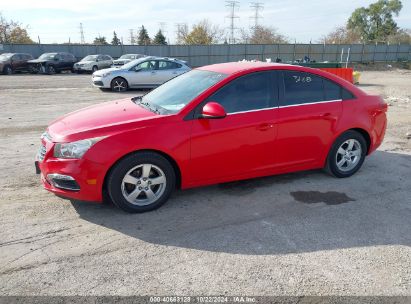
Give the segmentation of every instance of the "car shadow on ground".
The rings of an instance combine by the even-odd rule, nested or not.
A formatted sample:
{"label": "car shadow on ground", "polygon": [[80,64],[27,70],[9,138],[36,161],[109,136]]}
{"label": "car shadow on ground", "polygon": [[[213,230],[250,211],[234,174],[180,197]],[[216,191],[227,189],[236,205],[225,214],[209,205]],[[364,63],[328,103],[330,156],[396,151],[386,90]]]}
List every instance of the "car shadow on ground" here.
{"label": "car shadow on ground", "polygon": [[109,204],[91,204],[73,201],[73,205],[82,219],[104,227],[150,243],[209,251],[252,255],[283,254],[380,245],[411,245],[411,196],[409,195],[411,186],[411,155],[383,152],[377,152],[367,159],[362,169],[351,178],[339,179],[331,177],[319,170],[261,178],[176,192],[167,204],[155,211],[142,214],[127,214]]}

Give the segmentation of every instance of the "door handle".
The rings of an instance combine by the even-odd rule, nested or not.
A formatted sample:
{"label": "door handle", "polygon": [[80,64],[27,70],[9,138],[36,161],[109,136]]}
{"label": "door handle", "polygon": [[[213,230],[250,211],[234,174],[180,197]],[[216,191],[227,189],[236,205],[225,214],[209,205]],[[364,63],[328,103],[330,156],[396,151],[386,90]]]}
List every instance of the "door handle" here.
{"label": "door handle", "polygon": [[151,74],[156,74],[156,72],[154,71],[152,71]]}
{"label": "door handle", "polygon": [[256,128],[261,131],[265,131],[270,129],[274,127],[274,124],[270,123],[265,123],[261,124]]}

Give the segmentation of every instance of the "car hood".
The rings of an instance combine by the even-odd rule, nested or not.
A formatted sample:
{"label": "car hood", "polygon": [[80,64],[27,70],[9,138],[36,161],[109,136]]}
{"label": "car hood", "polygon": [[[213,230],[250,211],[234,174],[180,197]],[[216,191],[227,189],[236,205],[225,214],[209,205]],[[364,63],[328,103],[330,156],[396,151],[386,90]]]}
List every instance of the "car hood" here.
{"label": "car hood", "polygon": [[96,62],[94,61],[81,61],[77,62],[77,64],[92,64]]}
{"label": "car hood", "polygon": [[129,59],[115,59],[117,60],[113,60],[113,62],[118,63],[127,63],[133,60]]}
{"label": "car hood", "polygon": [[103,76],[103,74],[110,72],[115,72],[121,70],[118,68],[113,68],[115,67],[111,68],[110,68],[99,70],[92,75],[99,76]]}
{"label": "car hood", "polygon": [[98,104],[70,113],[51,122],[47,130],[54,142],[67,142],[89,138],[103,136],[120,132],[126,129],[144,127],[144,121],[149,119],[163,117],[135,104],[130,98],[125,99]]}
{"label": "car hood", "polygon": [[51,60],[38,59],[35,59],[27,61],[29,63],[43,63],[48,62]]}

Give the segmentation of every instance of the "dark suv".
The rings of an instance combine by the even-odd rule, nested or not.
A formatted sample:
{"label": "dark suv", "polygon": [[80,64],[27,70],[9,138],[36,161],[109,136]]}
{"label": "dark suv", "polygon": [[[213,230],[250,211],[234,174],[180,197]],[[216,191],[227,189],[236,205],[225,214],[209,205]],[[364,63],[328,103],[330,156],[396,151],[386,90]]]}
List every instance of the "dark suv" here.
{"label": "dark suv", "polygon": [[0,55],[0,72],[9,75],[16,71],[29,71],[29,67],[27,63],[28,61],[33,59],[33,58],[30,54],[22,53],[5,53]]}
{"label": "dark suv", "polygon": [[56,53],[45,53],[41,55],[38,59],[27,61],[33,73],[43,73],[52,74],[59,73],[62,71],[67,70],[72,71],[74,63],[77,61],[73,54],[62,52]]}

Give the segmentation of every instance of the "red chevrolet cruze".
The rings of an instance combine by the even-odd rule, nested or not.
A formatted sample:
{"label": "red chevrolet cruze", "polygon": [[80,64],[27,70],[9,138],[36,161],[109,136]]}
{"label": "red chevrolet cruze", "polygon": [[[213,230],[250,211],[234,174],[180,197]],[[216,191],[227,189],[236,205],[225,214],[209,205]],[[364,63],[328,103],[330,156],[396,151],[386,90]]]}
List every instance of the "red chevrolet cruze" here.
{"label": "red chevrolet cruze", "polygon": [[142,212],[152,210],[165,203],[175,188],[185,189],[193,187],[309,169],[323,168],[336,177],[349,177],[359,170],[366,156],[375,150],[381,143],[385,134],[387,106],[380,97],[368,95],[353,85],[331,74],[319,70],[282,64],[258,63],[225,63],[198,68],[173,79],[142,97],[114,101],[96,105],[71,113],[52,122],[42,137],[42,144],[36,160],[36,167],[46,189],[58,195],[77,200],[101,202],[105,192],[117,206],[129,212]]}

